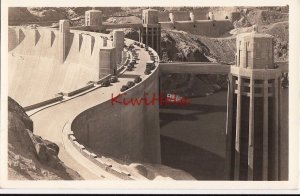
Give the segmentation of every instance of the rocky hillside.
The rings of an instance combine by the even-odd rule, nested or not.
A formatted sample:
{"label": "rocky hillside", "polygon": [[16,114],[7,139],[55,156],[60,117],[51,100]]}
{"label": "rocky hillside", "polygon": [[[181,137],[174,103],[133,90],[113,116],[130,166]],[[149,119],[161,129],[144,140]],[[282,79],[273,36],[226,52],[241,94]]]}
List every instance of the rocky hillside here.
{"label": "rocky hillside", "polygon": [[[240,20],[235,22],[236,28],[226,33],[219,38],[214,38],[189,34],[183,31],[169,30],[170,31],[162,30],[162,61],[214,61],[231,64],[235,62],[236,42],[235,36],[240,33],[252,31],[252,25],[257,24],[261,32],[269,34],[274,36],[274,57],[275,61],[288,61],[288,41],[289,37],[288,12],[288,7],[279,7],[275,8],[266,8],[262,9],[246,8],[240,9],[242,16]],[[227,89],[227,83],[226,76],[213,76],[205,75],[183,74],[174,74],[163,77],[163,85],[164,91],[172,91],[187,96],[207,95],[216,91],[216,90]]]}
{"label": "rocky hillside", "polygon": [[81,177],[74,171],[68,168],[59,160],[58,156],[59,148],[56,144],[46,140],[37,135],[33,134],[34,128],[33,122],[27,115],[22,107],[15,101],[9,97],[8,100],[8,169],[9,179],[14,180],[37,180],[41,179],[60,180],[81,179]]}
{"label": "rocky hillside", "polygon": [[[19,24],[23,24],[27,22],[34,22],[53,21],[57,21],[61,19],[72,19],[80,17],[83,17],[85,12],[86,11],[91,9],[91,7],[11,7],[8,12],[9,16],[9,21],[10,23]],[[98,7],[94,8],[103,12],[104,17],[107,17],[119,12],[123,10],[119,7]]]}

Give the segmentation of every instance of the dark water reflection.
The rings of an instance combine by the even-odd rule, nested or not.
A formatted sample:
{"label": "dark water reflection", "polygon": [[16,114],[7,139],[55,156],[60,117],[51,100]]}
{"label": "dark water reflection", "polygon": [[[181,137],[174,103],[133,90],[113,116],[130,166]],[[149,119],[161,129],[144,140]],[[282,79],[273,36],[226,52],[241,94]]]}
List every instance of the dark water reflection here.
{"label": "dark water reflection", "polygon": [[181,169],[188,172],[199,180],[224,180],[225,140],[227,101],[227,91],[223,91],[206,97],[191,98],[191,105],[183,106],[176,106],[160,107],[161,144],[162,163],[171,167]]}

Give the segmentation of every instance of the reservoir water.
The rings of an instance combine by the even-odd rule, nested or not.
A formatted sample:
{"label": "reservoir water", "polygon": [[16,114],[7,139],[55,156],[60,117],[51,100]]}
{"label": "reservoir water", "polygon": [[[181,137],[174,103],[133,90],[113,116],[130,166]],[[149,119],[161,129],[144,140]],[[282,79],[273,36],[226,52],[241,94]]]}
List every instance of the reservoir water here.
{"label": "reservoir water", "polygon": [[223,91],[204,97],[190,98],[191,104],[184,106],[165,106],[160,108],[161,149],[162,157],[162,163],[171,167],[181,169],[191,174],[198,180],[224,180],[225,146],[226,117],[227,107],[227,91]]}
{"label": "reservoir water", "polygon": [[[227,91],[223,91],[204,97],[190,98],[192,104],[184,106],[176,106],[160,107],[161,150],[162,164],[188,172],[198,180],[224,180],[225,158],[225,139],[226,123],[227,101]],[[289,140],[289,103],[288,88],[280,88],[280,110],[279,122],[280,126],[279,137],[279,154],[281,157],[279,161],[280,175],[283,180],[288,180]]]}

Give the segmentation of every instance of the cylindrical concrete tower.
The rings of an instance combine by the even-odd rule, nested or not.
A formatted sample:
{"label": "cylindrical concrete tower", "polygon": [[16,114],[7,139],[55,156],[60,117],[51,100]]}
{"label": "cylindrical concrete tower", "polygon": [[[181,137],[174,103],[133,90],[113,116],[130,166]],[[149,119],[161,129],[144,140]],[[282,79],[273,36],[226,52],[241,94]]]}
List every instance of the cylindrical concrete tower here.
{"label": "cylindrical concrete tower", "polygon": [[279,134],[279,114],[280,82],[281,70],[274,67],[273,37],[269,35],[258,33],[256,26],[252,32],[238,35],[236,41],[237,47],[236,60],[236,64],[231,67],[231,71],[229,75],[228,108],[227,119],[227,128],[226,132],[227,138],[227,149],[226,162],[227,178],[233,180],[278,180],[279,172]]}
{"label": "cylindrical concrete tower", "polygon": [[60,20],[59,23],[59,61],[60,63],[64,63],[64,60],[65,62],[67,52],[66,52],[68,41],[68,36],[70,32],[69,21],[67,20]]}
{"label": "cylindrical concrete tower", "polygon": [[145,9],[147,10],[143,10],[142,13],[142,19],[143,19],[142,23],[145,24],[157,24],[158,22],[158,11],[154,9]]}
{"label": "cylindrical concrete tower", "polygon": [[153,9],[147,9],[142,11],[142,26],[140,29],[140,34],[139,41],[151,47],[152,48],[160,55],[161,47],[160,40],[161,42],[161,26],[158,22],[158,11]]}
{"label": "cylindrical concrete tower", "polygon": [[124,31],[122,30],[113,30],[113,45],[116,49],[116,63],[119,64],[121,63],[122,59],[122,53],[124,46]]}
{"label": "cylindrical concrete tower", "polygon": [[85,26],[97,27],[100,28],[102,24],[102,12],[98,10],[96,10],[92,9],[94,10],[89,10],[85,12]]}

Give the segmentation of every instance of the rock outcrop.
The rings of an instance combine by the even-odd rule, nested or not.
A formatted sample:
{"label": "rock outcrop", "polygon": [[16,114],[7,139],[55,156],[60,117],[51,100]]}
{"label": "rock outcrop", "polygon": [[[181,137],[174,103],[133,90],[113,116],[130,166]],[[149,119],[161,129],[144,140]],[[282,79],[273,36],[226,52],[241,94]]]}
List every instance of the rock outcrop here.
{"label": "rock outcrop", "polygon": [[63,163],[59,160],[58,155],[59,149],[58,145],[47,140],[45,140],[38,136],[33,133],[34,129],[34,125],[32,121],[25,112],[25,110],[15,101],[12,98],[8,97],[8,153],[9,179],[30,179],[34,180],[41,179],[80,179],[79,175],[75,172],[65,167]]}

